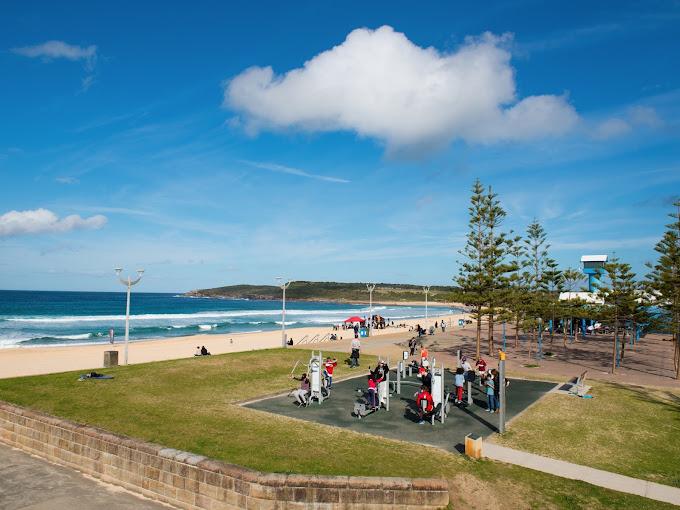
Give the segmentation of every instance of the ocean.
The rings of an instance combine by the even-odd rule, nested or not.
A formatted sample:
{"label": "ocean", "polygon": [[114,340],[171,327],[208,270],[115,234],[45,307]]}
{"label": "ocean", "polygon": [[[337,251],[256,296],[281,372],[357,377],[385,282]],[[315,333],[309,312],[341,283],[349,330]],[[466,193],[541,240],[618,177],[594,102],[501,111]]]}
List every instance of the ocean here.
{"label": "ocean", "polygon": [[[117,343],[124,339],[125,292],[60,292],[38,291],[0,291],[0,348],[101,343],[107,343],[109,329],[113,327]],[[131,300],[130,340],[156,339],[197,334],[209,334],[266,331],[281,328],[281,301],[243,300],[203,298],[191,298],[174,294],[133,292]],[[351,315],[368,316],[368,306],[326,302],[299,302],[287,301],[286,327],[291,329],[303,327],[338,324]],[[396,321],[426,316],[424,307],[375,305],[373,311],[387,319]],[[449,309],[430,307],[428,316],[448,313]]]}

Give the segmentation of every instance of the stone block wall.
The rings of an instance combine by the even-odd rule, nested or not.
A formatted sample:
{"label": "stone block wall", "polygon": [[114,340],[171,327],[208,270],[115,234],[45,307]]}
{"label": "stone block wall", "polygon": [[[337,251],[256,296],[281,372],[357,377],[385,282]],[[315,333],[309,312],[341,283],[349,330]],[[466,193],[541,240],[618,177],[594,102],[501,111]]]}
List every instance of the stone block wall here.
{"label": "stone block wall", "polygon": [[0,401],[0,441],[114,484],[181,508],[215,510],[244,508],[251,509],[396,509],[419,508],[430,509],[446,507],[449,501],[448,485],[445,480],[338,476],[290,475],[259,472],[189,453],[113,434],[104,430],[57,418]]}

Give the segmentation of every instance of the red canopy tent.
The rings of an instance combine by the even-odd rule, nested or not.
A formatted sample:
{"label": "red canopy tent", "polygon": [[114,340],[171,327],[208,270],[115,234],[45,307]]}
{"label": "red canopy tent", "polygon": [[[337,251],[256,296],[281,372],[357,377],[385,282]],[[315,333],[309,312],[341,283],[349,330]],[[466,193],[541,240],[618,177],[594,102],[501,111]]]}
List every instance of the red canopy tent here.
{"label": "red canopy tent", "polygon": [[357,322],[362,324],[365,323],[365,320],[360,317],[356,316],[354,316],[349,318],[344,321],[346,323],[353,323]]}

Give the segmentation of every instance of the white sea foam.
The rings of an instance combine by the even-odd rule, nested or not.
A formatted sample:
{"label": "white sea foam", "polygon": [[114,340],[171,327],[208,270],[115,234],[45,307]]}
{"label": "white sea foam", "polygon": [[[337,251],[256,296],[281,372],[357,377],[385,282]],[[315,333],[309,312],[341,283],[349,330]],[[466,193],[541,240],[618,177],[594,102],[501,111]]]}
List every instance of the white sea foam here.
{"label": "white sea foam", "polygon": [[[231,318],[261,316],[279,316],[282,312],[278,310],[253,310],[231,311],[209,311],[185,314],[147,314],[131,315],[130,319],[135,321],[152,320],[187,320],[213,318]],[[21,317],[7,317],[4,319],[10,322],[35,323],[61,323],[84,322],[113,322],[126,320],[124,315],[93,315],[88,316],[43,316]],[[334,316],[333,320],[349,315],[359,315],[368,313],[369,309],[351,310],[302,310],[290,309],[285,312],[289,315],[304,316],[326,314]],[[385,307],[375,307],[373,312],[387,308]]]}

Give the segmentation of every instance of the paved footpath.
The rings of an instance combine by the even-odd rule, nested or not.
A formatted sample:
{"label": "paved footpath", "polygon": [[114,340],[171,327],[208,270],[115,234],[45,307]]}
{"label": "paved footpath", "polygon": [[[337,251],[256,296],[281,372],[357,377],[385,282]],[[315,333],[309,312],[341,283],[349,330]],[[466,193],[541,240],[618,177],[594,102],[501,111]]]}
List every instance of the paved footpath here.
{"label": "paved footpath", "polygon": [[7,510],[168,510],[169,506],[143,498],[123,489],[85,476],[72,469],[53,464],[0,443],[0,509]]}
{"label": "paved footpath", "polygon": [[489,443],[484,443],[483,448],[484,456],[494,460],[516,465],[570,479],[580,480],[598,486],[622,492],[641,496],[651,499],[676,505],[680,505],[680,488],[660,484],[571,463],[521,451]]}

